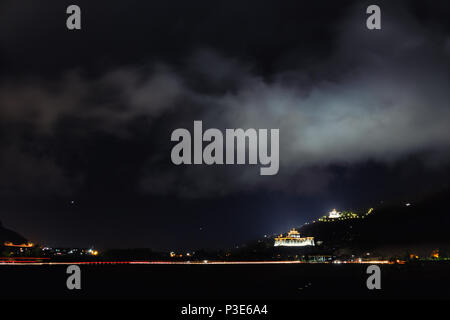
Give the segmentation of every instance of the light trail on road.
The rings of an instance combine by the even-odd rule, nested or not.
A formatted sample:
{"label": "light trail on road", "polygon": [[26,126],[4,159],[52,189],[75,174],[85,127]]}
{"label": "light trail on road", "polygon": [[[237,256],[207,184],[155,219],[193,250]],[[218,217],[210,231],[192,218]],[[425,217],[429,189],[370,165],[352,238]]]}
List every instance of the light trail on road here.
{"label": "light trail on road", "polygon": [[[42,262],[37,260],[35,261],[1,261],[0,266],[22,266],[29,265],[27,266],[64,265],[251,265],[274,264],[330,264],[333,262],[314,262],[292,261],[205,261],[133,261],[91,261],[57,262]],[[344,264],[391,264],[394,263],[386,260],[377,260],[375,261],[349,262],[341,262]]]}

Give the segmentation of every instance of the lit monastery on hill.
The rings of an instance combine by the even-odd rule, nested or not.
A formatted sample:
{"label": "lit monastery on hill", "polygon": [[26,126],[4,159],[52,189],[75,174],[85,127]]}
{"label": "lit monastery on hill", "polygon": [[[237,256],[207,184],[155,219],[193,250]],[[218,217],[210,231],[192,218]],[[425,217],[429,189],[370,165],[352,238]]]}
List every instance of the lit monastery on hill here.
{"label": "lit monastery on hill", "polygon": [[301,246],[314,246],[314,237],[301,237],[299,232],[295,229],[291,229],[287,235],[287,236],[280,235],[280,236],[275,238],[275,241],[274,246],[288,246],[292,247]]}

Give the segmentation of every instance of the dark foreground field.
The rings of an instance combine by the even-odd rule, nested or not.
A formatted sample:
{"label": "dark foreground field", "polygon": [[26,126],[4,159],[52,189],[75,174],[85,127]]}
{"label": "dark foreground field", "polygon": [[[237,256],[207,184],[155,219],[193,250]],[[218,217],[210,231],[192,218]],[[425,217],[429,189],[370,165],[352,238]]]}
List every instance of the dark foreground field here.
{"label": "dark foreground field", "polygon": [[152,299],[325,299],[369,299],[387,298],[391,299],[428,298],[450,299],[450,264],[402,265],[382,265],[382,289],[369,291],[366,287],[366,265],[294,264],[290,265],[91,265],[81,266],[82,274],[82,289],[70,291],[66,288],[66,266],[0,266],[0,298],[7,298],[129,298]]}

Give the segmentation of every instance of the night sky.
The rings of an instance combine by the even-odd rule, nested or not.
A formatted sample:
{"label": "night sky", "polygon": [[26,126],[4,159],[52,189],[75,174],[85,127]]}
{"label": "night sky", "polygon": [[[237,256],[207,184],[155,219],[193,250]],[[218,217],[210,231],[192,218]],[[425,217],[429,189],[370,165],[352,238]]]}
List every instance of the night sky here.
{"label": "night sky", "polygon": [[[31,240],[48,246],[143,247],[166,249],[232,246],[267,234],[280,233],[324,214],[333,209],[366,209],[383,201],[408,202],[449,185],[450,170],[450,6],[447,1],[379,1],[373,2],[353,1],[65,1],[0,0],[0,222]],[[170,159],[172,131],[177,128],[193,129],[193,120],[202,120],[204,128],[280,128],[280,171],[274,176],[259,176],[259,166],[175,166]],[[66,7],[71,4],[80,5],[82,12],[82,31],[69,31],[66,27]],[[366,7],[374,2],[382,8],[382,30],[366,29]]]}

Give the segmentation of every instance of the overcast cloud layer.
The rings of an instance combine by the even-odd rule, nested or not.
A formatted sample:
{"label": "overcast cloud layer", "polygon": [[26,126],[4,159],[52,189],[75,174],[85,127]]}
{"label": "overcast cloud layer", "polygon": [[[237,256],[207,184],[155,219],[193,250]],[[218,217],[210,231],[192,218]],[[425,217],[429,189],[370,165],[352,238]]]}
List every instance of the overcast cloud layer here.
{"label": "overcast cloud layer", "polygon": [[[190,197],[207,196],[259,190],[272,190],[302,194],[314,193],[324,189],[334,177],[328,169],[330,165],[349,165],[371,160],[384,163],[392,163],[419,152],[429,155],[432,160],[424,160],[431,165],[447,165],[450,142],[450,35],[421,25],[406,12],[393,10],[383,13],[382,32],[366,30],[360,12],[350,11],[347,19],[337,26],[333,54],[308,68],[300,64],[274,72],[269,76],[262,76],[249,62],[209,48],[199,47],[186,56],[181,66],[150,59],[145,66],[139,65],[122,66],[94,78],[86,76],[80,69],[67,70],[59,80],[42,79],[38,76],[4,80],[0,85],[0,112],[3,136],[1,143],[0,170],[0,187],[3,193],[70,193],[82,187],[87,174],[83,169],[69,170],[63,156],[52,153],[55,141],[63,131],[74,140],[82,141],[98,134],[112,135],[125,142],[140,138],[136,127],[148,127],[148,145],[139,172],[138,190],[146,194],[173,194]],[[170,163],[170,134],[175,128],[184,127],[192,130],[193,120],[202,120],[205,128],[280,128],[280,170],[277,176],[261,177],[256,166],[176,167]],[[296,51],[286,53],[286,60],[293,61]]]}

